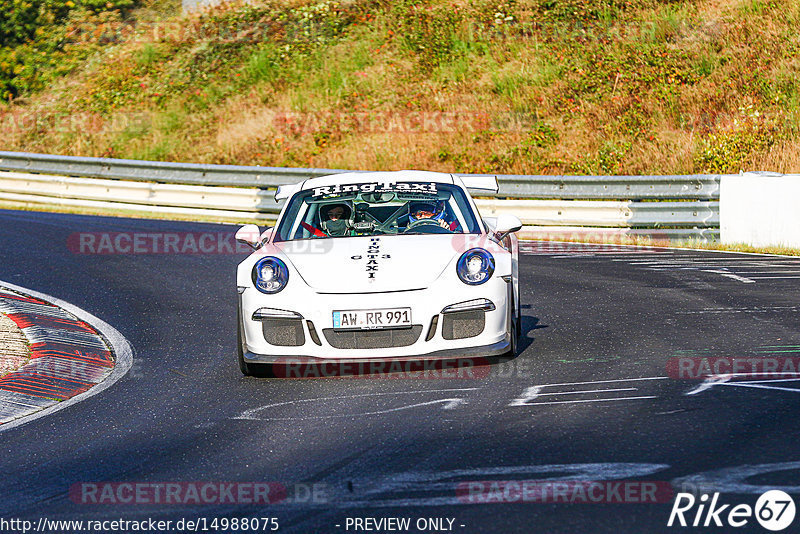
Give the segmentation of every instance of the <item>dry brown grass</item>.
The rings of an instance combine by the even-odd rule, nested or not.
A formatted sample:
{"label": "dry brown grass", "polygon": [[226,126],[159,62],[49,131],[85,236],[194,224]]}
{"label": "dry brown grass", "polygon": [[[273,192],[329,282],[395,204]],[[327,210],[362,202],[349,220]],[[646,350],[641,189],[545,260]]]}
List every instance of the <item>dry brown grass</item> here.
{"label": "dry brown grass", "polygon": [[[747,145],[733,156],[711,151],[715,162],[733,173],[741,168],[796,172],[800,169],[797,110],[800,106],[800,38],[793,23],[800,20],[800,6],[791,0],[779,0],[774,8],[759,0],[681,2],[636,8],[615,25],[630,34],[604,42],[577,42],[573,35],[553,33],[539,12],[539,1],[519,1],[516,13],[518,22],[539,21],[538,33],[474,44],[466,52],[428,73],[419,71],[419,58],[403,47],[401,39],[387,30],[396,26],[389,4],[370,8],[377,18],[370,22],[355,24],[338,38],[317,49],[310,59],[293,58],[282,66],[277,79],[237,82],[234,75],[244,73],[257,44],[202,60],[205,43],[154,43],[170,49],[164,59],[142,67],[139,58],[146,43],[129,41],[115,44],[45,92],[0,108],[4,149],[66,154],[222,163],[365,169],[423,168],[442,171],[529,174],[681,174],[705,171],[699,160],[713,134],[735,131],[745,109],[758,111],[766,133],[779,136],[775,142]],[[493,125],[458,131],[375,131],[327,124],[325,117],[356,113],[377,115],[442,112],[479,112],[492,119]],[[155,87],[192,61],[206,66],[209,76],[156,96]],[[661,54],[683,74],[697,77],[693,83],[672,87],[658,65],[653,68],[654,82],[636,81]],[[316,113],[323,118],[319,127],[289,132],[274,120],[284,112]],[[553,129],[557,138],[544,146],[526,146],[528,135],[538,122]],[[125,127],[127,117],[145,113],[149,122],[145,128]],[[499,125],[518,115],[526,117],[525,125],[510,130]],[[222,91],[223,97],[204,97],[201,106],[194,94]],[[478,3],[459,0],[456,5],[466,14]],[[309,68],[298,74],[294,64],[305,61]],[[291,0],[286,6],[308,5],[308,0]],[[594,78],[599,90],[581,84]],[[644,30],[655,32],[655,42],[642,34]],[[641,117],[625,118],[632,110],[640,110]],[[765,99],[769,94],[778,94],[778,102]],[[599,58],[615,66],[595,65]]]}

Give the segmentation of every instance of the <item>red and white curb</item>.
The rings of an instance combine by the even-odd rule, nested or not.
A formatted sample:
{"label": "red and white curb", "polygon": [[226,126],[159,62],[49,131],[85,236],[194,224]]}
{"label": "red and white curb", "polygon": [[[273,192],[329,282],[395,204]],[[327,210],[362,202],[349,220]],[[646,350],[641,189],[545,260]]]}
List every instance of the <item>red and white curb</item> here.
{"label": "red and white curb", "polygon": [[30,345],[31,359],[27,364],[0,378],[0,432],[62,409],[96,394],[113,384],[131,368],[133,358],[131,346],[117,330],[91,314],[59,299],[0,280],[0,312],[4,313],[20,328]]}

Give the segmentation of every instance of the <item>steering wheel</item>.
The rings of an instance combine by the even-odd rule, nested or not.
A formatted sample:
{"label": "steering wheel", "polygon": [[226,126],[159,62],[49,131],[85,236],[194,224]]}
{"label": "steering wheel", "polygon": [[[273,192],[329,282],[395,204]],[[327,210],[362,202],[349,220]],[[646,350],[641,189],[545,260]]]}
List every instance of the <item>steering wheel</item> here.
{"label": "steering wheel", "polygon": [[438,220],[428,218],[426,219],[419,219],[409,224],[404,231],[404,233],[408,232],[416,228],[423,226],[434,226],[442,230],[444,230],[447,232],[435,232],[438,233],[450,233],[449,231],[440,225]]}

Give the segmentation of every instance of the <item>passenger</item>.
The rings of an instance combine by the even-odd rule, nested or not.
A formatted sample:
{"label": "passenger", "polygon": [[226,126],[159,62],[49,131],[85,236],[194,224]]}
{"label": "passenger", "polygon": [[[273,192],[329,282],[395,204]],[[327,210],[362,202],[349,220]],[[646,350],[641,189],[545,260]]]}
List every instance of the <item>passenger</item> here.
{"label": "passenger", "polygon": [[350,209],[348,205],[344,204],[332,204],[322,208],[321,213],[321,224],[322,228],[327,235],[334,237],[348,235],[350,228]]}

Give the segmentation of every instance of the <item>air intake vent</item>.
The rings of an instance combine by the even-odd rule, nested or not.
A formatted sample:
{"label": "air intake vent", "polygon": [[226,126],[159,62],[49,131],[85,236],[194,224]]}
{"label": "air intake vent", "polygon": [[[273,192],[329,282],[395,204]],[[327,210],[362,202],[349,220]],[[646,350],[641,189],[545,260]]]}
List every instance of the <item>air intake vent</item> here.
{"label": "air intake vent", "polygon": [[305,344],[305,337],[301,319],[270,318],[262,320],[264,338],[270,344],[276,346],[301,346]]}
{"label": "air intake vent", "polygon": [[333,329],[323,329],[324,337],[331,346],[338,349],[372,349],[410,346],[416,342],[420,336],[422,329],[422,325],[413,325],[412,328],[396,329],[372,330],[337,331]]}
{"label": "air intake vent", "polygon": [[449,340],[463,339],[478,336],[483,332],[485,325],[485,312],[481,311],[467,311],[463,312],[447,313],[442,315],[442,335],[444,339]]}

